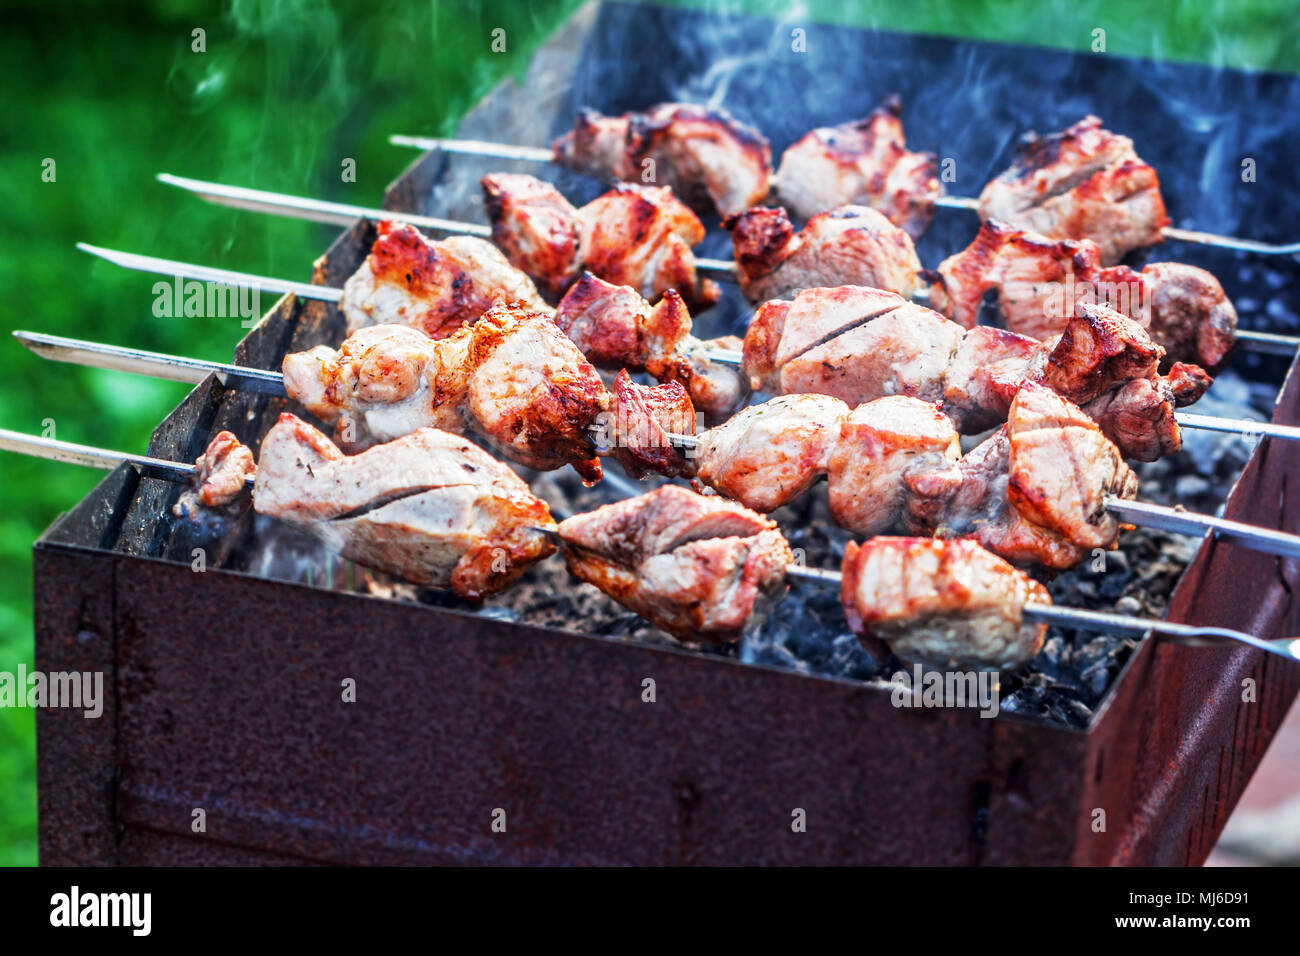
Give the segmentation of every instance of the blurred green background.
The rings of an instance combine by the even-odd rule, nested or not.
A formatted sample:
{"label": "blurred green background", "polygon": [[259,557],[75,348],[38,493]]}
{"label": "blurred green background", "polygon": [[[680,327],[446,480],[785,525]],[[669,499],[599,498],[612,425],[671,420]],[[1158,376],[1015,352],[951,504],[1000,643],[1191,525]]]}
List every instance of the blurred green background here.
{"label": "blurred green background", "polygon": [[[291,0],[180,0],[4,2],[5,29],[0,41],[5,87],[0,132],[0,175],[14,187],[0,206],[0,278],[9,292],[8,327],[39,330],[225,361],[243,333],[238,320],[157,319],[151,314],[153,278],[124,272],[73,250],[78,241],[303,280],[333,229],[211,207],[152,181],[161,171],[372,205],[414,154],[387,145],[390,132],[449,134],[467,108],[505,74],[519,75],[531,50],[580,4],[577,0],[435,0],[431,2]],[[1106,28],[1108,52],[1262,69],[1300,71],[1300,7],[1295,0],[1216,2],[922,2],[904,6],[890,0],[835,0],[804,5],[808,19],[1087,50],[1095,27]],[[185,394],[185,386],[44,363],[13,343],[0,341],[0,426],[38,433],[50,422],[58,438],[132,450],[144,450],[153,427]],[[30,545],[55,517],[79,500],[101,476],[94,472],[6,455],[0,458],[0,672],[32,665]],[[36,863],[34,718],[30,709],[0,709],[0,865]],[[730,11],[790,16],[790,0],[728,0],[706,5]],[[491,31],[506,29],[507,51],[491,52]],[[341,182],[343,159],[356,159],[356,183]],[[192,51],[192,30],[206,31],[206,53]],[[41,181],[44,160],[55,161],[55,182]]]}

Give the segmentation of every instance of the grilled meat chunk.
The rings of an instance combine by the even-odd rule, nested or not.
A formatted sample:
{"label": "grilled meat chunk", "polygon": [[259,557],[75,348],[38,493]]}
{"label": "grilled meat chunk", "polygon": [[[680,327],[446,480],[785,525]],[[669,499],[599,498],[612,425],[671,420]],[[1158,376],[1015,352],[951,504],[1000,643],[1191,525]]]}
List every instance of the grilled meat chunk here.
{"label": "grilled meat chunk", "polygon": [[589,430],[608,405],[608,395],[598,372],[547,314],[499,304],[486,312],[472,328],[466,366],[472,370],[466,385],[466,412],[475,426],[500,451],[513,460],[540,470],[556,469],[570,463],[588,483],[598,481],[602,473]]}
{"label": "grilled meat chunk", "polygon": [[339,306],[346,319],[349,333],[374,325],[388,324],[407,325],[435,339],[451,335],[464,323],[473,322],[497,300],[519,302],[532,309],[547,309],[529,277],[517,269],[488,241],[461,235],[432,243],[411,226],[384,221],[379,224],[379,235],[368,258],[345,283]]}
{"label": "grilled meat chunk", "polygon": [[654,182],[668,185],[694,210],[702,214],[717,211],[721,217],[739,213],[760,202],[767,193],[771,176],[770,146],[756,129],[736,120],[724,110],[679,103],[663,103],[644,112],[608,117],[588,108],[581,110],[572,130],[551,144],[560,163],[601,179],[634,182]]}
{"label": "grilled meat chunk", "polygon": [[616,377],[613,389],[613,409],[603,416],[605,442],[631,477],[640,478],[648,471],[667,476],[690,475],[694,473],[694,464],[672,441],[672,435],[694,436],[696,425],[694,407],[685,388],[677,382],[668,382],[655,388],[634,383],[625,368]]}
{"label": "grilled meat chunk", "polygon": [[531,277],[543,294],[553,301],[561,296],[579,274],[577,211],[554,186],[532,176],[520,174],[489,174],[481,179],[486,211],[492,224],[493,242],[502,250],[513,265]]}
{"label": "grilled meat chunk", "polygon": [[910,303],[857,325],[799,354],[782,365],[780,379],[783,392],[819,392],[853,403],[891,395],[910,396],[930,403],[944,398],[944,376],[963,334],[963,329],[930,310]]}
{"label": "grilled meat chunk", "polygon": [[828,461],[828,490],[831,512],[837,524],[858,535],[869,536],[897,528],[902,520],[907,497],[906,476],[913,471],[945,467],[960,457],[960,441],[951,421],[934,405],[911,397],[895,396],[875,400],[854,408],[842,424]]}
{"label": "grilled meat chunk", "polygon": [[346,456],[326,436],[293,415],[283,414],[263,440],[253,505],[260,512],[300,526],[345,557],[415,584],[450,588],[463,597],[478,600],[505,588],[531,565],[555,551],[542,529],[555,528],[547,506],[508,468],[460,436],[427,427],[354,456]]}
{"label": "grilled meat chunk", "polygon": [[1099,266],[1096,247],[1068,240],[1052,240],[994,219],[984,223],[969,247],[945,259],[938,268],[939,279],[931,290],[931,306],[966,328],[978,325],[980,304],[986,292],[997,289],[1000,308],[1008,329],[1040,340],[1060,331],[1070,313],[1064,303],[1064,290],[1069,283],[1093,281]]}
{"label": "grilled meat chunk", "polygon": [[1120,525],[1103,507],[1105,496],[1134,497],[1138,481],[1118,450],[1083,411],[1044,385],[1027,380],[1016,394],[1005,426],[958,462],[943,468],[914,469],[902,477],[907,487],[904,521],[909,530],[944,537],[971,536],[994,552],[1016,563],[1035,563],[1062,570],[1076,564],[1094,548],[1114,548]]}
{"label": "grilled meat chunk", "polygon": [[971,540],[948,541],[918,538],[877,537],[862,544],[849,543],[843,560],[841,598],[851,630],[865,638],[882,641],[901,659],[953,668],[1012,668],[1033,658],[1042,647],[1047,625],[1026,622],[1022,616],[1026,604],[1051,604],[1050,596],[1044,586]]}
{"label": "grilled meat chunk", "polygon": [[1148,291],[1150,321],[1148,328],[1153,338],[1162,345],[1172,359],[1194,363],[1212,370],[1222,365],[1230,354],[1235,340],[1237,313],[1218,280],[1206,270],[1184,264],[1159,262],[1146,264],[1139,274]]}
{"label": "grilled meat chunk", "polygon": [[833,288],[814,288],[801,291],[790,300],[776,299],[767,301],[757,308],[746,335],[743,350],[745,371],[753,388],[777,393],[814,390],[789,388],[782,381],[784,367],[790,362],[818,346],[831,341],[846,331],[869,322],[905,305],[907,301],[896,294],[862,286],[844,285]]}
{"label": "grilled meat chunk", "polygon": [[679,486],[667,485],[648,493],[569,518],[559,528],[569,571],[678,639],[695,642],[723,642],[738,639],[768,601],[784,590],[785,570],[794,555],[774,522],[737,504],[715,496],[702,496]]}
{"label": "grilled meat chunk", "polygon": [[795,233],[784,208],[757,208],[725,221],[723,225],[731,231],[739,283],[750,302],[787,297],[804,289],[850,285],[866,286],[897,293],[908,299],[916,289],[921,265],[909,235],[876,210],[854,204],[813,215],[799,233]]}
{"label": "grilled meat chunk", "polygon": [[1031,364],[1030,377],[1051,388],[1089,413],[1125,457],[1149,462],[1181,449],[1181,432],[1175,418],[1175,407],[1196,401],[1213,380],[1201,368],[1176,362],[1168,378],[1157,373],[1165,351],[1156,345],[1137,322],[1105,306],[1079,303],[1063,334],[1046,341]]}
{"label": "grilled meat chunk", "polygon": [[581,208],[577,213],[580,242],[580,257],[584,267],[607,282],[634,287],[644,298],[655,300],[674,288],[693,311],[714,304],[721,294],[716,282],[697,276],[692,247],[704,239],[705,229],[693,212],[675,198],[669,188],[622,184]]}
{"label": "grilled meat chunk", "polygon": [[781,200],[801,219],[808,219],[818,213],[849,204],[872,207],[915,239],[925,230],[933,216],[934,200],[941,194],[935,154],[907,151],[901,120],[901,101],[896,94],[888,97],[866,119],[812,130],[784,151],[777,175]]}
{"label": "grilled meat chunk", "polygon": [[780,396],[761,404],[744,408],[726,422],[702,433],[696,457],[699,480],[756,511],[767,513],[789,503],[805,492],[827,471],[831,450],[839,436],[841,425],[849,415],[849,407],[839,400],[824,395],[804,394]]}
{"label": "grilled meat chunk", "polygon": [[182,492],[172,510],[177,517],[198,518],[204,509],[222,508],[235,502],[245,491],[248,479],[257,472],[252,452],[229,431],[223,430],[215,436],[195,462],[196,471],[193,478]]}
{"label": "grilled meat chunk", "polygon": [[1138,157],[1130,139],[1104,129],[1099,118],[1090,115],[1065,131],[1041,137],[1031,133],[1022,140],[1012,166],[986,186],[978,201],[981,220],[998,219],[1054,239],[1091,239],[1099,245],[1103,265],[1113,265],[1130,250],[1162,242],[1162,231],[1169,223],[1155,170]]}
{"label": "grilled meat chunk", "polygon": [[676,381],[686,388],[697,410],[709,420],[723,420],[742,404],[748,392],[740,371],[709,359],[706,354],[710,348],[738,349],[739,340],[703,342],[691,335],[691,318],[684,302],[674,290],[668,290],[658,304],[652,307],[634,288],[614,285],[587,273],[572,287],[557,307],[556,322],[598,368],[645,370],[662,382]]}
{"label": "grilled meat chunk", "polygon": [[611,402],[598,372],[546,313],[504,303],[492,307],[474,324],[443,340],[432,341],[409,329],[382,325],[354,333],[337,351],[323,346],[286,357],[283,366],[287,393],[327,423],[336,423],[340,439],[352,449],[395,438],[426,425],[451,431],[476,430],[513,461],[538,469],[555,469],[570,463],[588,481],[598,480],[602,473],[588,429]]}
{"label": "grilled meat chunk", "polygon": [[681,297],[670,289],[654,307],[632,287],[610,283],[586,272],[569,290],[557,307],[555,322],[598,367],[646,369],[648,364],[672,355],[690,334],[691,317]]}
{"label": "grilled meat chunk", "polygon": [[1210,369],[1220,366],[1231,350],[1236,328],[1236,312],[1217,280],[1202,269],[1175,263],[1151,263],[1139,272],[1124,266],[1102,268],[1100,250],[1089,240],[1052,240],[1000,222],[985,222],[970,247],[946,259],[938,269],[939,279],[931,291],[931,305],[958,323],[971,328],[978,322],[981,299],[989,289],[997,290],[999,307],[1008,329],[1043,340],[1063,330],[1078,304],[1105,304],[1140,323],[1173,360],[1195,362]]}
{"label": "grilled meat chunk", "polygon": [[1033,360],[1041,352],[1042,344],[1027,336],[987,326],[977,326],[963,332],[951,360],[943,374],[943,409],[962,434],[975,434],[1004,421],[1012,401]]}
{"label": "grilled meat chunk", "polygon": [[466,364],[472,329],[466,326],[450,337],[433,340],[418,330],[402,325],[378,325],[356,330],[336,350],[325,346],[286,355],[282,364],[286,393],[320,420],[335,424],[335,440],[350,452],[403,436],[418,428],[429,426],[460,433],[466,428],[464,399],[468,376]]}

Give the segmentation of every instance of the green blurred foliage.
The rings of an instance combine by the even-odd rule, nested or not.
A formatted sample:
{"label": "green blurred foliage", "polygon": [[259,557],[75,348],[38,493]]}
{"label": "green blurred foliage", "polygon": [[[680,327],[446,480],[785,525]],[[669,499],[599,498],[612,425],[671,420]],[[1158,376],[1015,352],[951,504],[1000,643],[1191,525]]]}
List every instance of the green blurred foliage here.
{"label": "green blurred foliage", "polygon": [[[6,74],[0,129],[0,178],[11,184],[0,207],[0,286],[9,290],[8,325],[226,361],[243,331],[236,320],[155,319],[151,313],[153,277],[127,273],[74,251],[76,240],[303,280],[335,230],[205,205],[152,180],[161,171],[371,205],[414,156],[385,142],[392,132],[449,134],[468,107],[506,73],[520,74],[532,48],[577,6],[578,0],[436,0],[432,2],[288,0],[18,3],[7,0],[0,55]],[[833,0],[802,7],[814,19],[1086,50],[1095,26],[1107,28],[1109,51],[1294,71],[1299,64],[1295,2],[1244,0],[1213,7],[1190,2],[1044,4],[1021,0],[899,4],[880,0]],[[182,385],[44,363],[14,344],[0,343],[0,425],[33,433],[52,423],[58,437],[131,450],[144,450],[152,428],[186,393]],[[0,671],[32,664],[30,547],[39,533],[90,489],[100,476],[80,469],[6,455],[0,458]],[[0,864],[35,863],[35,797],[32,711],[0,709]],[[721,0],[712,7],[788,17],[789,0]],[[507,53],[491,53],[491,30],[507,30]],[[356,159],[356,183],[341,182],[343,159]],[[206,53],[192,51],[192,30],[206,30]],[[45,158],[56,161],[56,182],[40,179]]]}

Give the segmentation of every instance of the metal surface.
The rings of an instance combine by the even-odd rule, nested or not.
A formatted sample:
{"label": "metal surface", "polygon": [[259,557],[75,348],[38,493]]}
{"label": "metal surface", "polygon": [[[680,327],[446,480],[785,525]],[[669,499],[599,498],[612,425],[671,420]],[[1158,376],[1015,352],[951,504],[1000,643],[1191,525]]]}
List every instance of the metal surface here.
{"label": "metal surface", "polygon": [[[1141,641],[1085,732],[1006,713],[987,721],[969,711],[896,709],[884,687],[810,677],[685,651],[514,623],[454,609],[350,594],[345,583],[289,584],[237,561],[251,518],[207,539],[160,521],[177,489],[119,468],[36,544],[36,667],[102,671],[113,688],[99,721],[66,708],[37,711],[40,847],[42,863],[589,863],[1200,864],[1300,688],[1299,669],[1253,649],[1186,648],[1169,641]],[[1220,89],[1234,116],[1282,115],[1283,80],[1060,53],[1042,71],[1024,72],[1022,49],[807,25],[808,47],[842,66],[829,72],[810,56],[786,57],[734,75],[726,105],[772,102],[772,90],[810,90],[799,124],[830,123],[868,90],[898,89],[929,129],[908,130],[922,144],[948,132],[973,183],[987,177],[1005,131],[1031,126],[1030,109],[1055,111],[1039,124],[1053,129],[1103,100],[1117,129],[1142,127],[1180,152],[1152,156],[1171,195],[1200,181],[1175,167],[1181,155],[1198,170],[1217,155],[1185,117],[1197,115],[1196,90]],[[612,113],[674,96],[678,79],[711,69],[696,40],[735,50],[764,49],[774,24],[688,10],[608,4],[584,11],[539,52],[522,84],[506,83],[465,120],[463,136],[547,141],[582,102]],[[1170,619],[1270,636],[1300,633],[1298,563],[1206,540],[1172,596]],[[286,402],[207,381],[158,427],[150,454],[189,461],[219,427],[255,445]],[[1288,478],[1300,472],[1300,447],[1262,441],[1236,487],[1225,516],[1273,528],[1300,529],[1300,501]],[[238,346],[237,364],[272,368],[286,352],[339,339],[343,320],[327,304],[288,298]],[[389,190],[384,205],[467,215],[468,200],[448,184],[446,157],[425,154]],[[332,246],[313,279],[339,285],[365,256],[374,230],[358,222]],[[986,97],[975,110],[968,70],[978,61],[982,83],[1005,73],[1023,94]],[[788,142],[798,133],[776,102],[768,114],[741,112]],[[1293,377],[1279,398],[1278,421],[1300,422],[1300,388]],[[959,216],[931,228],[936,249],[959,247]],[[1267,200],[1248,191],[1229,199],[1264,226]],[[1286,138],[1244,141],[1242,145],[1290,163]],[[639,66],[619,55],[627,35],[658,54]],[[1164,113],[1159,85],[1187,90],[1177,113]],[[357,703],[342,703],[340,682],[357,679]],[[790,832],[795,809],[807,813],[807,832]],[[193,571],[194,547],[208,552],[207,571]],[[1232,296],[1250,279],[1221,273]],[[206,810],[206,833],[191,829],[195,808]],[[642,700],[646,678],[655,680],[657,702]],[[496,810],[505,812],[506,832],[491,830]]]}

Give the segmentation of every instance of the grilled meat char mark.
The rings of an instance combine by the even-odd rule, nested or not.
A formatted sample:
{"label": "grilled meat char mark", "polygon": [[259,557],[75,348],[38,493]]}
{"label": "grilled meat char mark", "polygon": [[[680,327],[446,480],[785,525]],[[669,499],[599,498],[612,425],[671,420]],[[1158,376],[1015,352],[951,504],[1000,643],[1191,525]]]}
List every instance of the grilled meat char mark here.
{"label": "grilled meat char mark", "polygon": [[931,293],[932,306],[958,323],[971,328],[978,322],[981,299],[988,290],[997,289],[999,306],[1007,328],[1043,340],[1063,330],[1078,304],[1106,304],[1143,325],[1172,361],[1194,362],[1212,370],[1220,366],[1231,352],[1237,320],[1236,312],[1217,280],[1203,269],[1176,263],[1151,263],[1138,272],[1125,266],[1102,268],[1100,249],[1090,240],[1052,239],[1000,221],[987,221],[968,248],[947,258],[940,266]]}
{"label": "grilled meat char mark", "polygon": [[909,298],[916,291],[921,265],[910,236],[877,211],[865,206],[847,205],[814,215],[796,234],[784,208],[756,208],[723,221],[724,227],[731,231],[739,284],[750,303],[782,298],[810,288],[856,285],[886,290]]}
{"label": "grilled meat char mark", "polygon": [[724,420],[743,404],[748,392],[742,372],[707,357],[711,348],[739,349],[741,342],[733,337],[704,341],[691,336],[692,319],[683,299],[673,290],[667,291],[657,305],[652,306],[633,288],[615,285],[587,273],[571,287],[557,307],[556,322],[597,367],[645,371],[663,383],[678,382],[686,389],[697,411],[709,421]]}
{"label": "grilled meat char mark", "polygon": [[498,300],[519,301],[536,310],[547,308],[529,277],[511,265],[493,244],[473,237],[459,236],[432,242],[411,226],[386,221],[379,223],[377,238],[364,264],[345,282],[339,306],[346,319],[349,333],[371,325],[394,324],[410,326],[435,339],[450,336],[464,323],[475,321]]}
{"label": "grilled meat char mark", "polygon": [[588,107],[579,111],[573,129],[551,144],[559,163],[601,179],[635,182],[649,181],[668,185],[698,214],[734,215],[761,202],[768,192],[771,175],[770,146],[758,130],[737,120],[724,110],[679,103],[663,103],[642,112],[607,117]]}
{"label": "grilled meat char mark", "polygon": [[888,96],[867,118],[848,123],[814,129],[790,146],[783,154],[777,176],[781,201],[798,217],[805,220],[821,212],[848,204],[870,206],[907,232],[914,240],[926,229],[933,215],[934,201],[942,192],[936,173],[938,161],[934,154],[907,151],[901,120],[901,100],[896,94]]}
{"label": "grilled meat char mark", "polygon": [[544,530],[556,527],[546,506],[512,470],[460,436],[429,427],[348,457],[323,434],[292,414],[283,414],[263,440],[253,502],[257,511],[299,526],[348,559],[416,584],[448,588],[474,601],[506,588],[533,564],[555,552]]}
{"label": "grilled meat char mark", "polygon": [[666,485],[646,494],[567,519],[558,528],[569,571],[680,640],[695,642],[725,642],[738,639],[756,620],[764,606],[784,590],[785,569],[793,560],[793,553],[774,522],[741,506],[716,496],[704,496],[678,486]]}
{"label": "grilled meat char mark", "polygon": [[1064,131],[1041,137],[1027,133],[1017,150],[1013,165],[987,185],[978,200],[981,220],[1000,219],[1055,239],[1091,239],[1098,244],[1103,264],[1114,265],[1128,251],[1161,242],[1168,219],[1155,170],[1138,157],[1130,139],[1104,129],[1099,118],[1090,115]]}
{"label": "grilled meat char mark", "polygon": [[1010,669],[1031,660],[1042,648],[1047,626],[1024,621],[1024,608],[1029,604],[1052,604],[1045,587],[974,541],[879,536],[863,543],[848,543],[842,566],[841,598],[850,627],[869,648],[872,641],[881,640],[898,658],[956,669],[975,668]]}

